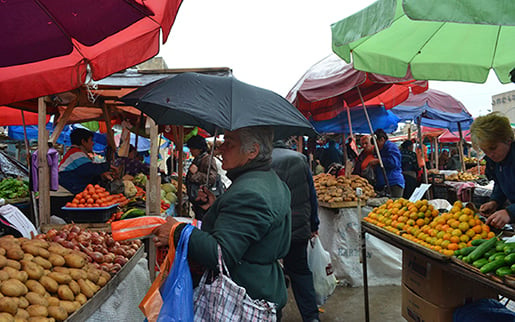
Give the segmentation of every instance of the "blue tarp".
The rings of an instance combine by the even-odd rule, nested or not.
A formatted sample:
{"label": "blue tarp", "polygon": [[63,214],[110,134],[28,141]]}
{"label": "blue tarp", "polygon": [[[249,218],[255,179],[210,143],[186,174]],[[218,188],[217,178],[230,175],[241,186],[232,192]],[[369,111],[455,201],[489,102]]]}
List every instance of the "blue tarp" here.
{"label": "blue tarp", "polygon": [[448,129],[452,132],[458,131],[458,122],[460,123],[462,131],[469,129],[473,121],[472,116],[465,111],[458,113],[451,113],[445,112],[432,108],[426,104],[422,106],[417,107],[413,106],[407,106],[399,105],[389,110],[394,114],[402,121],[412,121],[416,123],[418,122],[418,118],[421,118],[421,125],[435,128]]}
{"label": "blue tarp", "polygon": [[[94,153],[103,153],[106,147],[107,143],[107,139],[105,134],[95,133],[93,139],[95,143],[93,149]],[[70,146],[71,142],[69,138],[71,131],[80,126],[74,125],[66,125],[57,140],[57,143],[62,144],[66,146]],[[15,140],[24,140],[24,135],[23,126],[8,126],[8,136]],[[26,126],[27,138],[30,142],[38,139],[38,130],[37,126]],[[53,132],[53,128],[52,123],[47,123],[46,128],[49,132],[50,136]]]}
{"label": "blue tarp", "polygon": [[[380,106],[368,106],[367,110],[374,131],[380,128],[384,129],[386,133],[391,133],[397,129],[398,123],[400,120],[396,115]],[[316,121],[310,120],[311,123],[319,133],[343,133],[348,134],[350,133],[347,112],[345,111],[334,118],[329,120],[321,121]],[[354,107],[350,108],[351,121],[353,133],[370,133],[370,128],[369,128],[363,107]]]}

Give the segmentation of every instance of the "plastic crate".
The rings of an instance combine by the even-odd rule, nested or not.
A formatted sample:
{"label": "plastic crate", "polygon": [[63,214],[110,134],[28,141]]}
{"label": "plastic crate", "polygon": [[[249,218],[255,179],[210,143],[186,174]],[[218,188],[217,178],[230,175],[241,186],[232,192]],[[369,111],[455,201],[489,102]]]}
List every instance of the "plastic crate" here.
{"label": "plastic crate", "polygon": [[437,174],[431,173],[429,174],[428,175],[428,183],[435,184],[443,184],[445,180],[445,175],[443,174]]}
{"label": "plastic crate", "polygon": [[77,223],[104,223],[110,219],[111,215],[117,211],[118,204],[113,204],[113,205],[106,207],[84,208],[64,207],[60,208],[63,210],[62,217],[68,223],[72,222]]}
{"label": "plastic crate", "polygon": [[432,199],[446,199],[447,201],[448,195],[448,186],[439,184],[432,184],[430,190],[432,195]]}

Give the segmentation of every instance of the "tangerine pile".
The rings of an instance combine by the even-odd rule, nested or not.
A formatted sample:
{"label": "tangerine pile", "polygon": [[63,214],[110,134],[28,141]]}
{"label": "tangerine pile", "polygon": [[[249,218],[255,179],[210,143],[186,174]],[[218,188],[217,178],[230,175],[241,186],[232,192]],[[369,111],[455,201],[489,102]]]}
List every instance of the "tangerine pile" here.
{"label": "tangerine pile", "polygon": [[463,206],[462,201],[456,201],[450,211],[439,215],[439,211],[429,204],[427,200],[420,200],[414,203],[401,198],[397,200],[389,200],[384,204],[374,209],[364,220],[421,245],[448,256],[452,256],[456,250],[471,246],[471,241],[475,239],[489,239],[495,236],[488,226],[481,221],[476,213],[471,209]]}
{"label": "tangerine pile", "polygon": [[107,207],[116,204],[123,206],[127,204],[128,202],[127,198],[122,194],[118,194],[112,195],[104,188],[98,185],[89,184],[81,193],[76,194],[71,202],[66,203],[66,207],[77,208],[88,208]]}

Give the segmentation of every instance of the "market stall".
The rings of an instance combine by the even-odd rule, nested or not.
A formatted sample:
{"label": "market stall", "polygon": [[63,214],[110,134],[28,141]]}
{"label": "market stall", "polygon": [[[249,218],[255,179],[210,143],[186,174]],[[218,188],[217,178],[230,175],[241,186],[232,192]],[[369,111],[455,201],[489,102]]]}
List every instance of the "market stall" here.
{"label": "market stall", "polygon": [[[362,281],[361,254],[360,223],[362,218],[370,212],[371,208],[365,203],[376,194],[373,189],[364,178],[354,175],[347,177],[342,176],[337,178],[328,174],[313,176],[319,202],[318,214],[320,219],[319,235],[324,248],[331,254],[332,264],[335,275],[342,284],[353,287],[363,286]],[[398,250],[374,237],[367,237],[370,246],[366,255],[370,261],[374,263],[371,273],[371,285],[391,285],[398,284],[400,279],[401,255]],[[356,198],[356,189],[362,189],[362,198]]]}
{"label": "market stall", "polygon": [[[511,255],[510,244],[498,238],[479,218],[473,207],[465,206],[459,201],[441,213],[426,200],[411,202],[404,200],[389,200],[374,209],[361,221],[361,237],[364,241],[369,234],[402,250],[402,284],[403,300],[402,313],[403,317],[424,320],[434,316],[443,321],[452,320],[453,311],[461,305],[483,298],[497,298],[498,294],[511,299],[515,298],[513,275],[510,265],[515,262],[515,255]],[[368,272],[369,268],[368,257],[363,260],[363,279],[366,317],[368,321]],[[366,254],[368,245],[364,242],[361,249],[362,254]]]}

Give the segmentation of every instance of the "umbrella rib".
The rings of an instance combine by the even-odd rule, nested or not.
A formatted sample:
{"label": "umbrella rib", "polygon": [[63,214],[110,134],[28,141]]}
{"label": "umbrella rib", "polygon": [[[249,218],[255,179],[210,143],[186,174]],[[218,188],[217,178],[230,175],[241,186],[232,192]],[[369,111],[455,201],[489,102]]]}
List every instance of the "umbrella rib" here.
{"label": "umbrella rib", "polygon": [[425,47],[431,40],[443,27],[445,23],[441,23],[440,27],[433,33],[432,33],[430,37],[428,37],[417,53],[411,58],[409,63],[410,63],[411,66],[411,63],[417,55],[421,54],[421,53]]}
{"label": "umbrella rib", "polygon": [[494,63],[497,51],[497,48],[499,41],[501,30],[501,26],[498,26],[497,36],[496,39],[494,49],[494,54],[492,56],[492,60],[490,66],[494,67]]}

